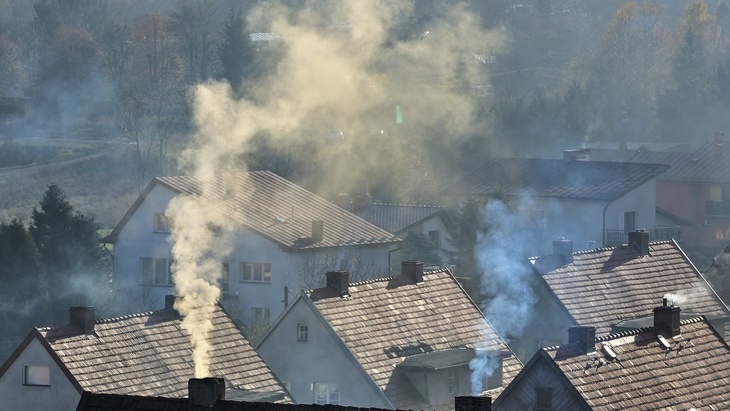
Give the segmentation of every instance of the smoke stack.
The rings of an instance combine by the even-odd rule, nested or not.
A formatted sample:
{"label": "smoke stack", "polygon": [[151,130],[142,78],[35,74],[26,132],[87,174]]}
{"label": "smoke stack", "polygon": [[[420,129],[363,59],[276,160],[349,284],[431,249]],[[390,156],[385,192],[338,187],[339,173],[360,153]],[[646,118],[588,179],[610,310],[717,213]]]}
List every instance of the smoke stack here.
{"label": "smoke stack", "polygon": [[414,283],[418,284],[423,282],[423,261],[402,261],[401,268],[402,266],[402,273],[403,277],[407,277],[411,279]]}
{"label": "smoke stack", "polygon": [[72,306],[69,310],[69,324],[83,330],[81,331],[88,335],[94,334],[95,312],[95,308],[91,306]]}
{"label": "smoke stack", "polygon": [[326,288],[333,288],[338,291],[342,297],[349,295],[349,273],[346,271],[331,271],[326,273]]}
{"label": "smoke stack", "polygon": [[311,237],[313,242],[319,242],[323,240],[323,228],[324,222],[321,220],[313,220],[312,223],[312,233]]}
{"label": "smoke stack", "polygon": [[561,260],[561,265],[565,265],[573,263],[573,242],[565,239],[561,237],[553,242],[553,254]]}
{"label": "smoke stack", "polygon": [[492,399],[488,396],[456,396],[454,399],[455,411],[491,411]]}
{"label": "smoke stack", "polygon": [[680,315],[681,311],[680,307],[673,305],[669,306],[666,296],[663,300],[663,305],[653,309],[654,317],[654,327],[657,332],[661,332],[667,334],[671,337],[674,337],[680,335]]}
{"label": "smoke stack", "polygon": [[222,378],[212,378],[190,378],[188,384],[188,409],[191,411],[213,410],[217,402],[225,399],[225,380]]}
{"label": "smoke stack", "polygon": [[586,354],[595,352],[595,336],[596,328],[591,326],[572,326],[568,328],[568,340],[569,344],[575,344],[579,345],[584,349]]}
{"label": "smoke stack", "polygon": [[638,230],[629,232],[629,246],[636,248],[640,255],[643,256],[649,255],[649,233],[644,230]]}

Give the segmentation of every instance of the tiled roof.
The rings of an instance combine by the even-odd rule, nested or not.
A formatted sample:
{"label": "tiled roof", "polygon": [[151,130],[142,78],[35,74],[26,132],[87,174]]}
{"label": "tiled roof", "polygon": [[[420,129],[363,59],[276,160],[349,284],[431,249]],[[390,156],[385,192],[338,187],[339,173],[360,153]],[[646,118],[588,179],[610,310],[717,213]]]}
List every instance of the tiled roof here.
{"label": "tiled roof", "polygon": [[[321,289],[308,292],[309,296],[323,316],[370,376],[396,408],[407,409],[428,409],[428,406],[396,366],[407,357],[429,352],[463,348],[479,348],[512,353],[448,270],[444,269],[424,273],[424,282],[417,284],[403,277],[381,279],[349,284],[349,297],[342,298],[331,289]],[[523,367],[513,354],[504,359],[503,376],[505,387]]]}
{"label": "tiled roof", "polygon": [[[652,327],[599,338],[595,346],[597,354],[589,355],[584,352],[579,354],[568,346],[553,347],[543,350],[594,410],[637,410],[641,409],[684,410],[721,410],[730,409],[730,392],[727,388],[730,384],[730,349],[704,317],[681,321],[681,335],[671,338],[665,336],[671,347],[667,351],[657,337],[658,332]],[[616,355],[617,360],[613,360],[601,350],[607,345]]]}
{"label": "tiled roof", "polygon": [[686,314],[723,317],[730,316],[730,312],[674,240],[663,242],[653,242],[649,244],[649,255],[641,256],[633,246],[598,249],[573,253],[573,263],[562,266],[555,265],[553,256],[530,258],[536,272],[578,325],[595,326],[597,334],[607,334],[613,332],[611,327],[624,321],[637,318],[640,313],[650,313],[652,308],[668,293],[683,299],[677,302]]}
{"label": "tiled roof", "polygon": [[357,214],[368,221],[392,233],[398,234],[407,229],[440,213],[446,220],[445,224],[450,225],[451,221],[446,213],[445,208],[440,206],[426,205],[411,205],[397,204],[371,203],[367,209],[358,213]]}
{"label": "tiled roof", "polygon": [[667,164],[671,166],[670,170],[658,177],[658,180],[666,181],[720,183],[730,183],[730,143],[722,143],[718,146],[714,140],[706,143],[693,153],[644,152],[638,153],[631,157],[630,161],[646,163]]}
{"label": "tiled roof", "polygon": [[526,159],[505,158],[492,160],[454,183],[441,193],[448,195],[478,195],[483,196],[496,195],[519,196],[525,195],[537,197],[584,199],[589,200],[612,201],[622,196],[665,171],[669,166],[657,164],[648,164],[588,161],[571,161],[551,159]]}
{"label": "tiled roof", "polygon": [[[99,320],[94,323],[94,335],[87,335],[74,326],[69,325],[53,328],[37,329],[84,391],[103,393],[169,397],[181,397],[187,395],[189,379],[195,376],[191,341],[187,331],[182,328],[180,318],[174,310],[157,311]],[[254,392],[278,393],[284,395],[286,401],[291,401],[285,389],[221,307],[217,306],[214,312],[213,327],[208,337],[211,347],[210,375],[226,378],[227,387]]]}
{"label": "tiled roof", "polygon": [[[226,180],[219,176],[208,182],[213,189],[203,194],[203,181],[193,176],[158,177],[153,180],[141,198],[145,196],[154,184],[160,184],[180,194],[195,196],[206,195],[210,203],[229,215],[237,222],[284,247],[292,249],[306,249],[355,245],[387,243],[398,241],[391,233],[373,224],[368,222],[303,188],[269,171],[255,171],[235,174],[234,195],[226,195]],[[104,242],[114,242],[118,234],[141,202],[139,199]],[[323,240],[316,242],[308,241],[312,234],[312,223],[315,219],[323,221]]]}

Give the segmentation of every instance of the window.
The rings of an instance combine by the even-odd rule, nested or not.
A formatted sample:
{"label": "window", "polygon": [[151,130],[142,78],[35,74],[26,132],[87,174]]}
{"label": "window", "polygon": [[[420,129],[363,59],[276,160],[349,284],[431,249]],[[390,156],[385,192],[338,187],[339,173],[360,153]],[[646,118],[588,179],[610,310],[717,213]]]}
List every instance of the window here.
{"label": "window", "polygon": [[317,383],[315,385],[314,400],[316,404],[328,404],[339,405],[340,401],[339,388],[339,384],[327,384]]}
{"label": "window", "polygon": [[268,326],[270,322],[270,309],[267,307],[252,307],[252,317],[254,325],[259,326]]}
{"label": "window", "polygon": [[540,410],[548,410],[552,409],[552,388],[542,388],[538,387],[536,390],[537,401],[536,408]]}
{"label": "window", "polygon": [[221,272],[221,276],[219,282],[221,291],[224,292],[228,292],[230,287],[229,288],[230,273],[229,268],[229,264],[227,263],[223,263],[222,265]]}
{"label": "window", "polygon": [[24,368],[23,385],[32,386],[50,386],[50,369],[48,366],[26,365]]}
{"label": "window", "polygon": [[241,262],[240,265],[241,277],[241,281],[262,282],[271,283],[271,264],[269,263],[245,262]]}
{"label": "window", "polygon": [[636,214],[635,210],[630,212],[625,212],[624,215],[624,232],[628,232],[633,231],[636,229]]}
{"label": "window", "polygon": [[172,259],[160,258],[140,257],[140,268],[142,276],[142,284],[168,285],[172,285],[171,271]]}
{"label": "window", "polygon": [[440,232],[436,230],[434,231],[429,231],[428,233],[429,239],[433,245],[435,249],[439,249],[440,245]]}
{"label": "window", "polygon": [[154,215],[153,227],[155,232],[169,232],[170,230],[169,220],[164,213],[155,212]]}
{"label": "window", "polygon": [[308,341],[308,325],[306,324],[298,324],[297,327],[297,341],[304,342]]}

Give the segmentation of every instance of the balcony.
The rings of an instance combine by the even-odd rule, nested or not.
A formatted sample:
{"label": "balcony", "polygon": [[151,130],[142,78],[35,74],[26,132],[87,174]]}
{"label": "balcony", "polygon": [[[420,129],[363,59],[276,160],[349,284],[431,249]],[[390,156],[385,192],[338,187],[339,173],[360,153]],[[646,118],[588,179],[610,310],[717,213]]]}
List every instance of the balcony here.
{"label": "balcony", "polygon": [[[673,226],[671,227],[664,227],[646,230],[649,234],[649,241],[664,241],[674,239],[679,242],[681,241],[681,232],[679,226]],[[613,229],[606,229],[606,241],[605,246],[610,247],[623,245],[628,243],[628,231]]]}
{"label": "balcony", "polygon": [[730,201],[705,201],[705,215],[726,216],[730,216]]}

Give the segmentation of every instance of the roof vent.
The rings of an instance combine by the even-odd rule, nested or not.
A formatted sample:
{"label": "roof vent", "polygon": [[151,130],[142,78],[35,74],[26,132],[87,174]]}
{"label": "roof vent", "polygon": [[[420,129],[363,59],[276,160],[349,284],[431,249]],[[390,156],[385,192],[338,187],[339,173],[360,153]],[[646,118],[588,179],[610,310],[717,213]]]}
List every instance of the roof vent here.
{"label": "roof vent", "polygon": [[657,334],[656,336],[662,346],[665,350],[667,350],[671,349],[671,345],[661,334]]}

